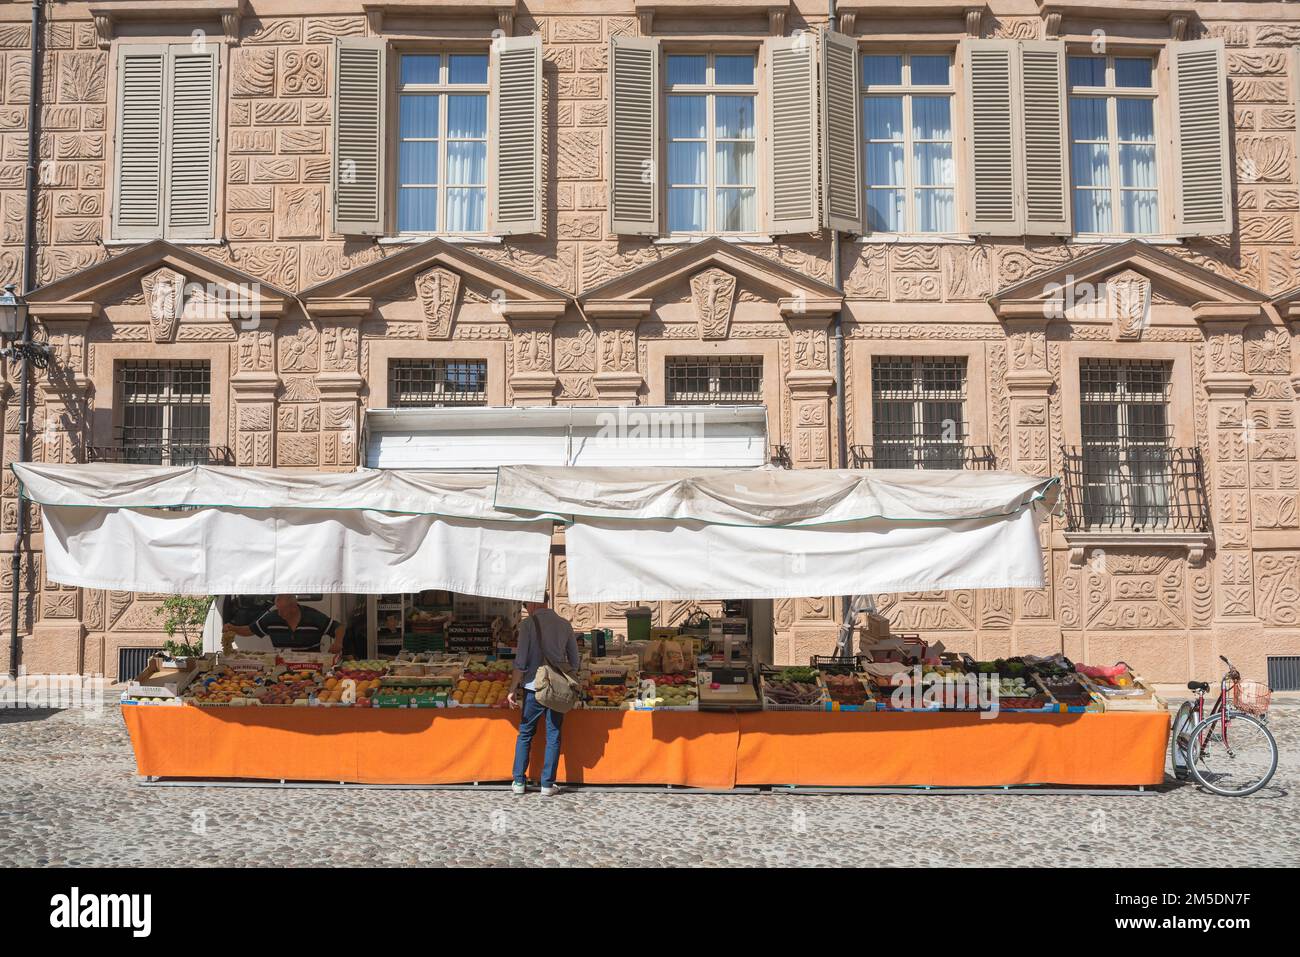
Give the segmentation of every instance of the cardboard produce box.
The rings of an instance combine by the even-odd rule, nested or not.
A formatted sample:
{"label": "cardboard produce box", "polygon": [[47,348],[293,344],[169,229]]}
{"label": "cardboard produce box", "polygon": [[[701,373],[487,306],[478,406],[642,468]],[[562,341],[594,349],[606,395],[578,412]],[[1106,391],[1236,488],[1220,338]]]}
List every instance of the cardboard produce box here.
{"label": "cardboard produce box", "polygon": [[137,699],[146,698],[179,699],[184,690],[195,677],[207,670],[207,661],[196,658],[188,659],[186,668],[178,668],[160,656],[153,656],[144,670],[128,683],[123,696]]}

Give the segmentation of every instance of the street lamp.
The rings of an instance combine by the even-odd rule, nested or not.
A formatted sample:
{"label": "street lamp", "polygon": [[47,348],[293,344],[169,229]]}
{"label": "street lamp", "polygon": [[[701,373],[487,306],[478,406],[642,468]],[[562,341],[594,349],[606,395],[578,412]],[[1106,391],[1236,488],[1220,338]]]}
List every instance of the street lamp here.
{"label": "street lamp", "polygon": [[31,363],[42,370],[48,367],[50,353],[47,345],[31,342],[28,323],[29,306],[25,299],[15,292],[15,284],[11,283],[6,285],[0,297],[0,340],[9,344],[0,353],[1,358]]}

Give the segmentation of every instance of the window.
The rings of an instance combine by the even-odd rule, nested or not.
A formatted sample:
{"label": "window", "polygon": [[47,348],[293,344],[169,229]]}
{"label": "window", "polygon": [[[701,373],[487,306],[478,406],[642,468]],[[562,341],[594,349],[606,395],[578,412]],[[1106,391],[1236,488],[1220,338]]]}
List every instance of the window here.
{"label": "window", "polygon": [[885,232],[940,233],[955,231],[955,174],[953,151],[951,55],[944,54],[868,54],[861,57],[863,101],[864,177],[868,230]]}
{"label": "window", "polygon": [[1168,362],[1084,360],[1080,368],[1081,389],[1082,501],[1084,518],[1089,525],[1137,527],[1164,526],[1168,521],[1171,468],[1170,450],[1171,430],[1168,413],[1171,366]]}
{"label": "window", "polygon": [[717,356],[713,357],[675,357],[668,360],[666,368],[666,400],[668,404],[763,403],[763,379],[762,358],[757,356]]}
{"label": "window", "polygon": [[1071,178],[1075,232],[1103,234],[1148,234],[1158,232],[1159,219],[1156,153],[1154,64],[1150,57],[1100,56],[1069,56],[1068,61],[1068,116],[1071,151]]}
{"label": "window", "polygon": [[209,464],[211,381],[209,363],[205,361],[149,362],[121,362],[117,368],[117,390],[120,413],[118,442],[120,459],[125,462],[168,465]]}
{"label": "window", "polygon": [[873,467],[894,468],[958,469],[964,467],[968,429],[965,418],[966,358],[874,357],[872,363]]}
{"label": "window", "polygon": [[487,362],[483,360],[395,359],[389,362],[389,405],[394,408],[404,408],[487,405]]}
{"label": "window", "polygon": [[181,44],[126,43],[118,45],[112,231],[115,239],[212,239],[215,235],[215,199],[218,44],[188,42]]}
{"label": "window", "polygon": [[757,97],[755,54],[671,54],[666,57],[668,158],[667,163],[667,207],[669,232],[681,233],[752,233],[758,229],[755,104]]}
{"label": "window", "polygon": [[488,55],[484,53],[452,53],[404,53],[399,56],[397,84],[398,113],[397,226],[399,233],[479,233],[486,230],[488,163]]}

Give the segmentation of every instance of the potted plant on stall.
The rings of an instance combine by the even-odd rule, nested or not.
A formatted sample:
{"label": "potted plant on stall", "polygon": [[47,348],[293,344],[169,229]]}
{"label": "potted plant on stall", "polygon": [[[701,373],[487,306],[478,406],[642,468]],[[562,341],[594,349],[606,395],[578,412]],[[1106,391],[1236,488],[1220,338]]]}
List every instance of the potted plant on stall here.
{"label": "potted plant on stall", "polygon": [[164,657],[172,661],[177,669],[186,670],[189,666],[189,659],[199,657],[203,654],[202,633],[213,596],[195,596],[173,595],[167,597],[154,613],[162,619],[162,628],[168,637],[163,649]]}

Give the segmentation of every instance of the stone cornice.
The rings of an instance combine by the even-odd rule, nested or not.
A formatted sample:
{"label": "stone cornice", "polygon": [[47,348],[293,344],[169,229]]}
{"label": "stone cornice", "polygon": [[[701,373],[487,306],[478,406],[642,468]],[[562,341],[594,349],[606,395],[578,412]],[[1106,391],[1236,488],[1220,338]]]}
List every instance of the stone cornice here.
{"label": "stone cornice", "polygon": [[159,3],[154,0],[93,0],[88,5],[88,11],[93,19],[100,48],[107,49],[114,38],[117,24],[122,21],[131,20],[156,22],[161,21],[217,19],[221,21],[225,42],[232,44],[239,43],[241,19],[247,12],[247,0],[187,0],[183,3]]}
{"label": "stone cornice", "polygon": [[506,36],[513,36],[517,0],[362,0],[362,7],[366,15],[371,35],[381,35],[384,31],[385,16],[433,18],[482,16],[496,19],[497,27]]}

